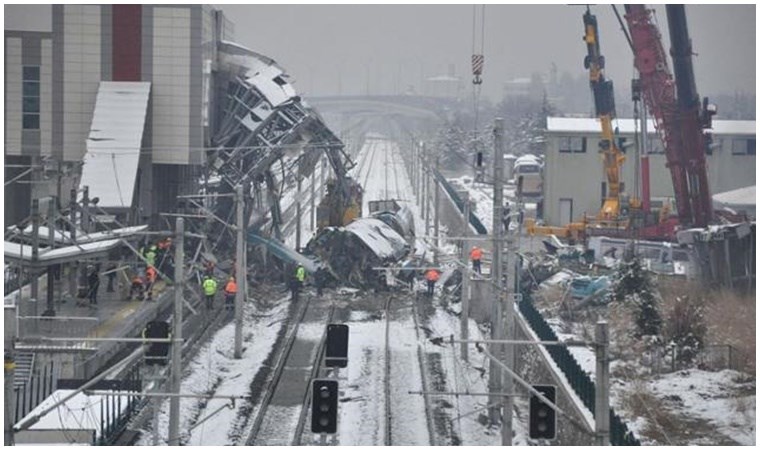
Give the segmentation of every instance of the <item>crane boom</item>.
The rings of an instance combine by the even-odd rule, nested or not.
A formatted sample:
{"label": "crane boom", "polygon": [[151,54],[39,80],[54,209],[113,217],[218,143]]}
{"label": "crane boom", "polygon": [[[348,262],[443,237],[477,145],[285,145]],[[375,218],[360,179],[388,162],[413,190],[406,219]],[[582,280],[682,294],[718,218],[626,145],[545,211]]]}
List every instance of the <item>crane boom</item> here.
{"label": "crane boom", "polygon": [[599,145],[608,187],[605,199],[597,218],[604,221],[619,221],[621,211],[620,186],[620,176],[625,157],[615,143],[612,121],[616,117],[614,97],[613,82],[604,78],[604,58],[600,52],[599,35],[596,17],[590,13],[588,8],[583,17],[585,29],[584,40],[587,45],[587,55],[584,59],[584,67],[589,70],[589,81],[593,94],[596,114],[600,121],[602,129],[601,138]]}
{"label": "crane boom", "polygon": [[[635,57],[634,63],[640,75],[642,91],[645,103],[653,117],[665,150],[667,166],[670,170],[680,224],[687,226],[705,226],[711,219],[712,213],[704,152],[706,147],[706,141],[702,128],[709,125],[709,114],[701,115],[691,62],[691,49],[682,5],[671,5],[667,6],[670,28],[676,74],[676,81],[668,68],[667,55],[662,45],[661,34],[652,19],[652,11],[640,4],[625,6],[625,18],[628,24]],[[680,86],[676,97],[676,83]]]}

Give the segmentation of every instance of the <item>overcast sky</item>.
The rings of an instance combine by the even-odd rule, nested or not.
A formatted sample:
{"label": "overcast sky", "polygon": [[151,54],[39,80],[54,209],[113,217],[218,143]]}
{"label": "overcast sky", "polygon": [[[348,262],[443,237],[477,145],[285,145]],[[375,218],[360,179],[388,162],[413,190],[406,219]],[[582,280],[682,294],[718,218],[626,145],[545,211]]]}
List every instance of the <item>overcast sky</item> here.
{"label": "overcast sky", "polygon": [[[235,24],[236,39],[241,43],[273,58],[283,65],[295,80],[299,91],[313,95],[363,93],[368,83],[372,92],[394,93],[410,84],[418,88],[421,77],[446,74],[452,64],[471,90],[470,57],[472,51],[473,5],[218,5]],[[486,5],[485,10],[485,62],[483,93],[499,100],[504,80],[529,76],[533,72],[548,72],[552,63],[575,76],[584,73],[582,62],[586,51],[582,37],[585,6],[553,5]],[[701,96],[740,91],[755,93],[756,79],[756,22],[755,5],[686,5],[687,21],[695,52],[695,70],[698,90]],[[606,59],[608,78],[614,80],[618,96],[626,94],[633,72],[633,57],[610,5],[597,5],[591,7],[599,22],[602,53]],[[666,51],[670,48],[665,7],[659,4],[655,8]]]}
{"label": "overcast sky", "polygon": [[[374,93],[401,93],[410,85],[418,89],[422,78],[447,74],[452,66],[471,90],[470,58],[473,44],[473,5],[240,5],[218,5],[234,23],[237,41],[278,61],[291,75],[299,91],[308,95],[350,94],[363,93],[367,87]],[[485,61],[483,93],[496,100],[500,100],[504,81],[538,72],[547,73],[553,62],[560,72],[567,71],[574,76],[584,74],[582,62],[586,49],[582,39],[584,6],[554,5],[486,5],[485,10]],[[694,60],[698,92],[703,96],[740,91],[755,94],[756,80],[756,5],[686,5],[687,21],[696,56]],[[610,5],[597,5],[591,7],[599,22],[602,54],[606,57],[607,77],[615,82],[616,96],[629,95],[628,86],[634,73],[632,55]],[[49,6],[6,6],[6,28],[50,27]],[[660,4],[655,8],[666,51],[670,48],[665,8]]]}

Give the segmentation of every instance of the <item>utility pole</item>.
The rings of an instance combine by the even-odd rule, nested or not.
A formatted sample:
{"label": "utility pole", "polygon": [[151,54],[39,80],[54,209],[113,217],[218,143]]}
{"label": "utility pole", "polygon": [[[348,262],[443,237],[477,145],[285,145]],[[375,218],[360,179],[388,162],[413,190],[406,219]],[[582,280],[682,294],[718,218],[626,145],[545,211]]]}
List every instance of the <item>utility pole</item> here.
{"label": "utility pole", "polygon": [[[501,332],[503,337],[506,333],[506,340],[515,340],[515,322],[514,301],[519,278],[517,268],[517,252],[520,246],[516,244],[516,237],[519,241],[520,226],[516,226],[514,233],[508,229],[504,230],[506,237],[507,252],[506,257],[506,292],[504,321],[505,333]],[[503,382],[503,389],[506,394],[503,405],[502,445],[512,445],[513,414],[514,382],[512,377],[506,376]],[[510,370],[515,371],[515,348],[512,344],[503,347],[505,364]],[[518,184],[517,201],[510,213],[517,213],[519,218],[521,207],[521,188]],[[498,228],[503,230],[504,224],[500,221]]]}
{"label": "utility pole", "polygon": [[[496,118],[494,124],[494,172],[492,233],[493,249],[491,275],[494,292],[492,310],[491,336],[493,340],[504,340],[502,298],[503,293],[502,266],[503,237],[502,216],[503,194],[503,118]],[[494,394],[502,391],[502,371],[500,366],[493,361],[490,361],[489,374],[489,393]],[[489,409],[489,415],[492,424],[500,424],[500,408],[492,405]],[[491,344],[491,353],[499,360],[502,356],[502,346],[498,344]],[[503,442],[505,430],[502,430]]]}
{"label": "utility pole", "polygon": [[423,184],[424,184],[423,193],[425,229],[425,236],[429,235],[430,225],[430,174],[429,157],[429,153],[428,149],[424,146],[424,164],[425,162]]}
{"label": "utility pole", "polygon": [[[245,205],[243,195],[243,186],[240,184],[236,186],[236,202],[237,216],[236,227],[237,235],[236,258],[236,283],[238,287],[235,298],[235,338],[234,359],[241,359],[242,355],[242,339],[243,305],[243,293],[240,287],[241,283],[245,285],[244,259],[245,255],[244,228],[244,215],[243,213]],[[298,225],[300,229],[300,219]]]}
{"label": "utility pole", "polygon": [[40,224],[39,203],[39,199],[33,199],[32,202],[31,216],[32,222],[32,245],[31,268],[31,280],[29,306],[26,314],[37,317],[38,315],[39,283],[38,278],[37,264],[39,256],[39,230]]}
{"label": "utility pole", "polygon": [[[72,243],[76,243],[76,214],[77,204],[76,200],[77,190],[72,188],[70,191],[70,212],[69,210],[70,218],[69,220],[71,229],[70,235]],[[70,264],[69,277],[69,292],[72,302],[77,297],[77,267],[75,263]]]}
{"label": "utility pole", "polygon": [[610,435],[609,414],[609,369],[608,348],[609,342],[608,329],[608,325],[606,321],[601,320],[596,323],[595,331],[596,355],[595,413],[595,437],[596,445],[606,446],[610,444],[609,439]]}
{"label": "utility pole", "polygon": [[316,169],[316,164],[314,169],[311,173],[310,196],[310,230],[313,232],[315,229],[315,191]]}
{"label": "utility pole", "polygon": [[[434,231],[436,250],[434,253],[435,261],[435,265],[438,265],[438,250],[440,246],[440,185],[437,178],[434,177],[434,210],[435,214],[434,225]],[[436,156],[435,161],[435,172],[438,173],[440,166],[440,160],[439,156]]]}
{"label": "utility pole", "polygon": [[[182,369],[182,346],[180,342],[182,338],[182,329],[184,300],[183,291],[185,282],[184,275],[184,219],[180,217],[176,219],[175,234],[175,247],[174,264],[175,268],[174,279],[174,306],[173,329],[172,338],[176,339],[172,344],[171,374],[172,382],[172,393],[176,394],[180,392]],[[172,396],[170,402],[169,445],[179,445],[179,430],[180,396]],[[156,435],[157,430],[153,430]]]}
{"label": "utility pole", "polygon": [[[55,286],[55,273],[58,266],[52,265],[47,268],[47,308],[43,315],[50,316],[55,316],[54,302]],[[50,249],[54,248],[55,228],[55,219],[57,212],[57,199],[52,198],[48,206],[48,219],[47,221],[49,234],[48,235],[48,245]]]}
{"label": "utility pole", "polygon": [[[296,207],[296,251],[300,251],[301,247],[301,194],[302,182],[300,177],[298,177],[297,184]],[[242,192],[239,195],[242,200]],[[239,188],[242,189],[242,187]]]}
{"label": "utility pole", "polygon": [[[462,236],[466,239],[462,241],[462,255],[461,255],[463,267],[462,273],[461,298],[462,309],[461,313],[460,328],[461,339],[465,341],[469,339],[468,321],[469,315],[470,285],[470,270],[467,246],[467,239],[469,235],[469,226],[470,204],[469,195],[466,190],[463,197],[464,203],[464,209],[463,220],[464,226]],[[461,349],[462,359],[468,362],[468,343],[462,342]]]}
{"label": "utility pole", "polygon": [[89,194],[89,187],[84,185],[83,192],[83,200],[82,221],[81,225],[82,229],[85,233],[89,233],[90,231],[89,227],[90,221],[89,207],[90,203]]}
{"label": "utility pole", "polygon": [[4,323],[6,327],[4,330],[4,389],[4,446],[9,446],[14,445],[14,433],[13,429],[15,420],[15,403],[14,393],[15,359],[15,343],[17,335],[16,324],[16,320],[6,320],[5,316],[12,314],[18,314],[18,305],[5,309],[4,314]]}

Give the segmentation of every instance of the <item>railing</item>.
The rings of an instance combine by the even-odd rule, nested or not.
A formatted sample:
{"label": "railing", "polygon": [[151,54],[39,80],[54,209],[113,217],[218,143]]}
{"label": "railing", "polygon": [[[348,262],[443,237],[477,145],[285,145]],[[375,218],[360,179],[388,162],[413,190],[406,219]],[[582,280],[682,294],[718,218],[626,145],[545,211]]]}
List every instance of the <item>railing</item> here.
{"label": "railing", "polygon": [[17,423],[56,390],[56,377],[53,363],[46,365],[40,371],[32,375],[24,385],[14,389],[15,415],[15,423]]}
{"label": "railing", "polygon": [[[461,213],[464,213],[464,202],[461,198],[458,193],[445,178],[442,174],[434,169],[431,170],[435,178],[444,189]],[[478,234],[485,235],[488,233],[485,227],[476,215],[471,211],[469,221]]]}
{"label": "railing", "polygon": [[[138,410],[141,404],[142,398],[138,395],[132,396],[102,396],[100,404],[100,428],[101,432],[97,444],[100,445],[113,445],[123,432],[131,418]],[[140,365],[134,364],[120,379],[123,385],[128,387],[121,389],[130,392],[134,391],[137,395],[141,390]]]}
{"label": "railing", "polygon": [[[595,385],[587,373],[583,370],[569,351],[566,346],[545,346],[546,349],[556,364],[564,374],[572,388],[589,411],[596,417],[595,404]],[[546,321],[532,303],[532,298],[529,291],[523,291],[523,301],[518,303],[520,311],[540,340],[551,341],[558,341],[559,339]],[[640,441],[636,439],[620,417],[610,407],[610,441],[612,445],[641,445]]]}
{"label": "railing", "polygon": [[98,337],[97,332],[97,327],[100,320],[96,317],[36,316],[18,316],[17,321],[18,338],[23,339],[28,339],[32,340],[47,337],[62,337],[71,338]]}

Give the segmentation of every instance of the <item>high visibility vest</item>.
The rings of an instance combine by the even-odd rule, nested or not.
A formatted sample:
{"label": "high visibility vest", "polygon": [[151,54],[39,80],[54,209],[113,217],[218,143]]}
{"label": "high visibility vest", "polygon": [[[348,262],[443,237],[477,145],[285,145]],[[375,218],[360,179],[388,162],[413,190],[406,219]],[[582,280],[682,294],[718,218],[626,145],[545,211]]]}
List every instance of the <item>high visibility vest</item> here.
{"label": "high visibility vest", "polygon": [[237,293],[237,284],[233,281],[229,281],[225,287],[225,291],[228,293],[233,294]]}
{"label": "high visibility vest", "polygon": [[303,282],[305,278],[306,275],[305,270],[303,267],[298,267],[296,271],[296,278],[298,281]]}
{"label": "high visibility vest", "polygon": [[482,250],[480,248],[476,247],[471,250],[470,255],[471,260],[479,260],[482,258],[483,254]]}
{"label": "high visibility vest", "polygon": [[203,285],[204,294],[208,296],[213,295],[216,293],[217,287],[217,282],[210,278],[204,281],[202,287]]}
{"label": "high visibility vest", "polygon": [[147,252],[144,254],[147,264],[151,266],[155,265],[155,261],[156,255],[155,251],[152,248]]}
{"label": "high visibility vest", "polygon": [[431,281],[437,281],[440,277],[440,275],[437,270],[428,270],[425,275],[426,280]]}

